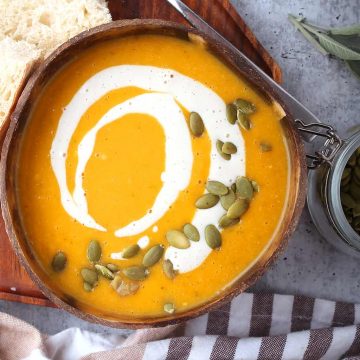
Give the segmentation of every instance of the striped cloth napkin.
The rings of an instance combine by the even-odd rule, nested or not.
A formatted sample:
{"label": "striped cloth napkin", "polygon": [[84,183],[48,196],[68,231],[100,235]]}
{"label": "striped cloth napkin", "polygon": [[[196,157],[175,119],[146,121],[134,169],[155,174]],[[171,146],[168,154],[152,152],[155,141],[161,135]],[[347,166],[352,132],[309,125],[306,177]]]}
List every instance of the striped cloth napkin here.
{"label": "striped cloth napkin", "polygon": [[[312,298],[301,296],[244,293],[237,297],[230,303],[210,313],[182,324],[169,326],[164,328],[138,330],[125,339],[116,335],[104,336],[73,328],[49,337],[42,335],[29,325],[24,323],[29,329],[16,333],[20,320],[11,318],[18,323],[11,328],[8,314],[4,322],[4,314],[0,314],[0,360],[10,360],[22,358],[26,355],[13,350],[21,348],[29,353],[27,359],[52,359],[61,360],[70,359],[97,360],[128,359],[135,360],[152,359],[190,359],[194,360],[209,359],[312,359],[360,359],[360,305]],[[37,339],[35,344],[28,344],[31,338]],[[10,341],[16,339],[16,344]]]}

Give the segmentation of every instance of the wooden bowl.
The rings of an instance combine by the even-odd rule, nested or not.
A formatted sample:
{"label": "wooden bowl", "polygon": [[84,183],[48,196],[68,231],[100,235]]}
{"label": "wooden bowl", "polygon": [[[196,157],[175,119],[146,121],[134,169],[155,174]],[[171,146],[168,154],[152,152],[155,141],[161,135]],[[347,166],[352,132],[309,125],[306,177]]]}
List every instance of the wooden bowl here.
{"label": "wooden bowl", "polygon": [[[59,307],[83,319],[104,325],[123,328],[138,328],[156,326],[164,326],[193,318],[211,310],[229,301],[236,295],[242,292],[257,280],[286,245],[287,240],[294,230],[298,222],[305,201],[306,191],[306,170],[303,146],[286,105],[277,98],[273,89],[262,82],[256,71],[247,67],[225,44],[217,42],[196,30],[187,28],[178,24],[159,20],[124,20],[106,24],[82,33],[65,43],[59,48],[33,73],[19,99],[11,118],[11,123],[4,142],[1,157],[0,181],[1,191],[1,204],[7,232],[17,255],[32,279],[48,298]],[[21,225],[16,196],[15,176],[20,142],[32,107],[38,95],[55,72],[84,49],[96,43],[109,39],[130,35],[143,33],[162,34],[183,38],[194,37],[205,42],[208,49],[236,72],[250,81],[268,99],[274,99],[283,108],[285,116],[282,121],[282,125],[287,141],[290,154],[291,172],[289,189],[290,193],[286,205],[286,212],[277,236],[263,252],[256,263],[221,294],[198,306],[188,311],[177,313],[169,317],[132,318],[106,314],[92,308],[61,292],[61,289],[53,288],[46,283],[46,274],[37,262],[27,241],[24,230]]]}

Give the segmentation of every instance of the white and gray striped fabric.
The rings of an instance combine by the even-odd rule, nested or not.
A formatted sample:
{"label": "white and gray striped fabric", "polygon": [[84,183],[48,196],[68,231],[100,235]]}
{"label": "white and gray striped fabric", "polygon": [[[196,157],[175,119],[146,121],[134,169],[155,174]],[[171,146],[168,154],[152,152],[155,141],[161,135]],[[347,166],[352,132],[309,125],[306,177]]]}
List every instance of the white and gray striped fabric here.
{"label": "white and gray striped fabric", "polygon": [[[105,351],[92,351],[91,335],[82,333],[90,340],[84,340],[86,351],[79,357],[83,360],[105,360],[122,359],[139,360],[174,359],[178,360],[225,359],[285,359],[360,359],[360,305],[312,298],[301,296],[244,293],[236,298],[230,303],[217,310],[183,324],[154,329],[138,330],[124,340],[108,344]],[[51,336],[42,346],[43,359],[53,359],[52,354],[57,353],[60,347],[64,353],[64,348],[76,345],[67,336],[65,342],[57,344],[58,349],[50,349],[46,342],[50,339],[54,347],[54,340]],[[79,345],[79,332],[76,336]]]}

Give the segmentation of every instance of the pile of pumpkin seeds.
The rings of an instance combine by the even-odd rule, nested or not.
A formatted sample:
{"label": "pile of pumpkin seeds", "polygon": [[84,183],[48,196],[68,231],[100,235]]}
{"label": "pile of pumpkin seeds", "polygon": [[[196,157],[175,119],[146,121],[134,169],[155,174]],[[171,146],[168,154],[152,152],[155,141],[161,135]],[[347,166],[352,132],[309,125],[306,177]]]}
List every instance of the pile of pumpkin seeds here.
{"label": "pile of pumpkin seeds", "polygon": [[[248,210],[250,203],[255,193],[259,191],[259,187],[256,182],[243,176],[236,178],[236,182],[229,187],[218,181],[208,181],[206,185],[207,193],[198,198],[195,203],[196,208],[201,209],[209,209],[220,203],[226,212],[219,220],[218,225],[222,229],[237,224],[240,220],[241,216]],[[190,247],[190,241],[200,241],[200,234],[198,230],[193,224],[188,223],[183,226],[182,230],[169,230],[166,234],[166,238],[169,244],[174,247],[180,249],[185,249]],[[213,249],[217,249],[221,247],[222,241],[221,234],[217,227],[213,224],[208,224],[205,228],[204,234],[207,245]],[[173,278],[170,274],[169,278]],[[167,264],[166,266],[171,266]]]}
{"label": "pile of pumpkin seeds", "polygon": [[350,158],[343,172],[341,180],[340,190],[341,200],[344,212],[347,219],[349,223],[360,236],[360,148],[358,148]]}

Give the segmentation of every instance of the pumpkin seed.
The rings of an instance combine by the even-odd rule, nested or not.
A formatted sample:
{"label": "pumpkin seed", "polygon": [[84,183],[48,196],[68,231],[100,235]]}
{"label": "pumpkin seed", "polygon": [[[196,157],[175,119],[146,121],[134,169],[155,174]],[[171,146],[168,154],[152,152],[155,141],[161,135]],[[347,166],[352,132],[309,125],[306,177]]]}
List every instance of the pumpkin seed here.
{"label": "pumpkin seed", "polygon": [[116,276],[112,282],[111,281],[111,285],[117,293],[121,296],[126,296],[131,295],[136,293],[140,286],[137,282],[126,281],[122,280],[120,276]]}
{"label": "pumpkin seed", "polygon": [[197,137],[199,137],[203,134],[204,130],[204,124],[202,119],[200,115],[196,112],[191,112],[190,115],[190,129],[193,135]]}
{"label": "pumpkin seed", "polygon": [[354,199],[357,201],[360,201],[360,186],[356,183],[353,180],[350,184],[350,188],[349,191],[353,198]]}
{"label": "pumpkin seed", "polygon": [[220,140],[217,140],[216,145],[217,150],[219,154],[222,158],[226,160],[230,160],[231,159],[231,155],[230,154],[226,154],[222,152],[222,147],[224,143]]}
{"label": "pumpkin seed", "polygon": [[352,224],[352,225],[355,230],[355,231],[360,232],[360,217],[357,217],[353,219]]}
{"label": "pumpkin seed", "polygon": [[228,194],[224,195],[220,197],[220,202],[222,206],[225,210],[228,210],[231,205],[233,204],[236,199],[236,196],[233,190],[231,189],[229,189]]}
{"label": "pumpkin seed", "polygon": [[226,105],[226,116],[229,123],[233,125],[236,122],[237,118],[237,109],[235,105],[233,104],[230,104]]}
{"label": "pumpkin seed", "polygon": [[231,188],[231,189],[235,194],[236,192],[236,183],[233,183],[230,188]]}
{"label": "pumpkin seed", "polygon": [[173,263],[168,259],[166,259],[165,261],[164,259],[162,266],[164,274],[170,279],[174,279],[177,273],[174,269],[173,267]]}
{"label": "pumpkin seed", "polygon": [[91,292],[93,290],[93,286],[87,282],[84,281],[83,285],[83,289],[87,292]]}
{"label": "pumpkin seed", "polygon": [[346,167],[343,172],[341,179],[342,180],[351,176],[351,168],[347,167]]}
{"label": "pumpkin seed", "polygon": [[154,265],[159,261],[162,256],[164,252],[164,247],[161,245],[155,245],[147,251],[145,255],[144,254],[143,262],[142,262],[145,267],[150,267]]}
{"label": "pumpkin seed", "polygon": [[122,271],[125,276],[132,280],[136,280],[139,281],[143,280],[148,276],[149,272],[144,266],[129,266],[131,267],[124,268]]}
{"label": "pumpkin seed", "polygon": [[134,244],[125,248],[122,252],[122,257],[126,259],[132,258],[132,257],[136,256],[140,249],[139,245],[138,244]]}
{"label": "pumpkin seed", "polygon": [[251,122],[247,115],[242,112],[239,109],[237,112],[237,118],[239,123],[242,128],[246,130],[250,130],[251,128]]}
{"label": "pumpkin seed", "polygon": [[354,168],[354,174],[356,178],[360,180],[360,166],[358,166]]}
{"label": "pumpkin seed", "polygon": [[237,224],[240,220],[239,218],[235,219],[231,219],[225,214],[220,218],[219,223],[219,227],[224,228],[230,227],[231,226]]}
{"label": "pumpkin seed", "polygon": [[356,184],[360,185],[360,178],[358,178],[355,174],[352,178],[352,182],[353,180]]}
{"label": "pumpkin seed", "polygon": [[341,190],[346,193],[348,193],[350,189],[350,183],[347,183],[349,184],[343,185],[341,186]]}
{"label": "pumpkin seed", "polygon": [[51,266],[54,271],[56,272],[60,272],[64,270],[66,266],[67,262],[67,258],[64,252],[60,251],[58,251],[54,256],[52,260]]}
{"label": "pumpkin seed", "polygon": [[191,240],[196,242],[200,240],[200,234],[197,228],[193,225],[189,223],[188,223],[184,225],[183,230],[183,231],[187,238]]}
{"label": "pumpkin seed", "polygon": [[352,196],[346,193],[342,192],[340,193],[341,199],[341,201],[342,205],[348,208],[354,208],[356,206],[356,202],[352,197]]}
{"label": "pumpkin seed", "polygon": [[353,209],[353,215],[356,217],[360,216],[360,203],[358,203]]}
{"label": "pumpkin seed", "polygon": [[174,304],[170,303],[166,303],[164,306],[164,310],[166,313],[173,314],[175,312],[175,308]]}
{"label": "pumpkin seed", "polygon": [[248,101],[244,99],[239,98],[234,101],[234,104],[237,108],[239,110],[243,113],[246,114],[250,114],[254,113],[256,109],[255,105]]}
{"label": "pumpkin seed", "polygon": [[200,197],[200,199],[199,197],[195,203],[196,208],[201,209],[206,209],[211,208],[217,204],[219,200],[219,196],[209,193],[210,194],[205,194]]}
{"label": "pumpkin seed", "polygon": [[119,272],[119,267],[117,265],[113,264],[109,263],[111,264],[107,264],[106,266],[111,272],[116,273],[118,270]]}
{"label": "pumpkin seed", "polygon": [[210,224],[205,227],[205,239],[208,246],[213,249],[216,249],[220,247],[222,242],[221,237],[221,235],[219,231],[214,225]]}
{"label": "pumpkin seed", "polygon": [[87,253],[88,260],[91,262],[96,262],[100,260],[102,251],[99,242],[96,240],[91,240],[88,246]]}
{"label": "pumpkin seed", "polygon": [[345,186],[349,184],[351,180],[351,176],[348,176],[341,180],[341,186]]}
{"label": "pumpkin seed", "polygon": [[248,210],[249,206],[249,201],[246,199],[239,198],[231,205],[227,212],[227,217],[229,217],[231,219],[235,219],[239,218]]}
{"label": "pumpkin seed", "polygon": [[226,154],[235,154],[237,152],[237,148],[233,143],[229,142],[225,142],[222,147],[222,152]]}
{"label": "pumpkin seed", "polygon": [[190,247],[190,242],[188,238],[186,237],[184,233],[178,230],[171,230],[166,233],[166,238],[170,245],[176,248],[181,249],[185,249]]}
{"label": "pumpkin seed", "polygon": [[236,192],[237,196],[243,199],[247,199],[250,200],[252,199],[254,190],[252,185],[249,179],[243,176],[236,178]]}
{"label": "pumpkin seed", "polygon": [[260,142],[260,150],[263,152],[268,152],[272,151],[272,145],[266,142]]}
{"label": "pumpkin seed", "polygon": [[94,286],[98,280],[98,275],[96,271],[92,269],[86,268],[82,268],[80,272],[81,275],[84,281],[88,283],[92,286]]}
{"label": "pumpkin seed", "polygon": [[222,183],[218,181],[208,181],[206,185],[206,188],[209,193],[216,195],[224,195],[228,193],[228,188]]}
{"label": "pumpkin seed", "polygon": [[348,159],[348,164],[350,167],[354,167],[356,164],[357,160],[356,153],[353,153],[349,160]]}
{"label": "pumpkin seed", "polygon": [[100,264],[95,264],[95,268],[99,274],[108,279],[113,280],[114,278],[114,274],[106,267]]}
{"label": "pumpkin seed", "polygon": [[111,287],[115,290],[117,290],[120,285],[121,284],[123,280],[122,280],[121,276],[117,275],[116,275],[112,281],[110,283]]}
{"label": "pumpkin seed", "polygon": [[253,180],[250,181],[254,191],[257,192],[261,191],[260,190],[260,188],[257,182]]}

